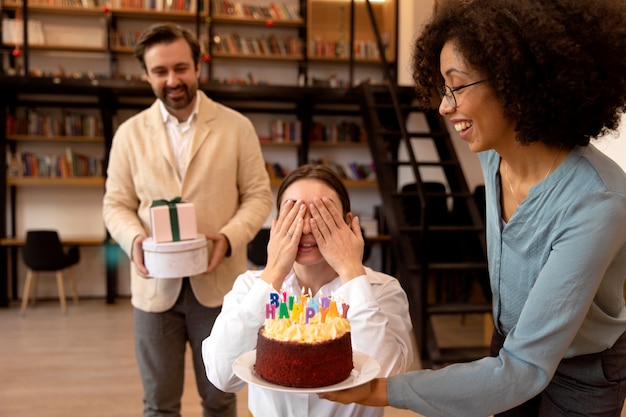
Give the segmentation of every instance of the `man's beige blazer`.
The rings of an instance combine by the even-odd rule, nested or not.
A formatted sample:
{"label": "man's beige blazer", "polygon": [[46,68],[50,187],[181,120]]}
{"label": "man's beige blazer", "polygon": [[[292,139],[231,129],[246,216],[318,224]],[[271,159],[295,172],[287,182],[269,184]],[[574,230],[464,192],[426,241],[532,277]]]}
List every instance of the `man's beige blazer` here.
{"label": "man's beige blazer", "polygon": [[[251,122],[241,114],[211,100],[203,93],[198,92],[199,105],[196,131],[191,143],[187,171],[184,179],[179,178],[158,102],[121,124],[115,133],[110,154],[103,207],[104,222],[112,237],[130,258],[133,240],[139,235],[150,235],[150,217],[149,208],[153,200],[179,197],[195,205],[198,233],[224,233],[230,242],[232,255],[225,258],[213,273],[191,277],[192,288],[197,298],[204,306],[221,306],[223,297],[231,288],[236,277],[246,269],[246,247],[268,217],[272,204],[272,193],[258,138]],[[182,279],[146,279],[137,275],[131,262],[131,301],[134,306],[147,312],[160,312],[172,308],[182,287]],[[209,241],[209,258],[213,247]]]}

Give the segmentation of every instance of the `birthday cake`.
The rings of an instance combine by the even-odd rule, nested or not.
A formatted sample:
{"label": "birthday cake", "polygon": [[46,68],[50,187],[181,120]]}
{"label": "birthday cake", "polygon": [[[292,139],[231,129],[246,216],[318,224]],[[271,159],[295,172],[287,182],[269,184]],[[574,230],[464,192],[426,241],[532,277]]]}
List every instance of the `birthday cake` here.
{"label": "birthday cake", "polygon": [[304,388],[316,388],[336,384],[348,378],[353,368],[353,357],[349,322],[346,316],[349,305],[340,302],[340,308],[334,300],[324,297],[319,298],[283,296],[273,293],[270,296],[270,303],[266,305],[266,319],[263,327],[259,329],[257,343],[254,370],[259,377],[271,383],[287,387]]}

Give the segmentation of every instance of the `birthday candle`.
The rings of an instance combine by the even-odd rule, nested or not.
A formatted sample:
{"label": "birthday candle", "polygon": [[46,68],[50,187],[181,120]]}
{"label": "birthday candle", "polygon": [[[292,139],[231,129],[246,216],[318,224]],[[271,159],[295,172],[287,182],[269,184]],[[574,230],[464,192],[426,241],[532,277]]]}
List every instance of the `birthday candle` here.
{"label": "birthday candle", "polygon": [[270,294],[270,304],[274,305],[276,307],[280,306],[279,305],[279,294],[274,292],[273,292],[271,293]]}
{"label": "birthday candle", "polygon": [[314,308],[311,307],[307,307],[306,310],[306,316],[305,323],[308,324],[310,320],[310,319],[314,317],[316,313]]}
{"label": "birthday candle", "polygon": [[339,317],[339,314],[337,309],[336,302],[333,300],[331,300],[329,308],[327,312],[327,317],[331,318],[334,317]]}
{"label": "birthday candle", "polygon": [[270,319],[275,319],[276,310],[276,306],[272,303],[268,303],[270,304],[266,304],[266,319],[272,318]]}
{"label": "birthday candle", "polygon": [[298,303],[294,303],[293,305],[292,314],[292,320],[296,322],[301,315],[303,311],[303,304]]}
{"label": "birthday candle", "polygon": [[280,303],[279,312],[279,318],[284,318],[288,319],[289,317],[289,312],[287,308],[287,304],[283,302]]}
{"label": "birthday candle", "polygon": [[348,304],[344,303],[342,303],[342,309],[343,311],[342,318],[347,318],[347,316],[348,310],[350,306]]}
{"label": "birthday candle", "polygon": [[305,295],[301,295],[297,298],[299,298],[302,305],[303,306],[305,306],[307,303],[307,296]]}
{"label": "birthday candle", "polygon": [[329,310],[329,308],[322,308],[320,311],[320,315],[321,315],[320,319],[321,323],[325,323],[326,316]]}
{"label": "birthday candle", "polygon": [[342,293],[341,298],[342,312],[342,318],[347,318],[347,314],[349,307],[349,305],[345,303],[345,299]]}
{"label": "birthday candle", "polygon": [[293,304],[295,299],[294,295],[293,288],[290,288],[289,303],[289,310],[292,310],[293,308]]}

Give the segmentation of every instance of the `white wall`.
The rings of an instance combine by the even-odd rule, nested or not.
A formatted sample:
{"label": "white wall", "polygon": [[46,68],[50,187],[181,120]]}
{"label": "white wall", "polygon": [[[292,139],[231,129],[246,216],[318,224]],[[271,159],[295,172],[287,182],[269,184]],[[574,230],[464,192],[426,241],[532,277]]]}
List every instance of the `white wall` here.
{"label": "white wall", "polygon": [[625,172],[626,170],[626,116],[623,115],[619,131],[613,135],[608,135],[600,139],[594,143],[597,147],[618,163]]}

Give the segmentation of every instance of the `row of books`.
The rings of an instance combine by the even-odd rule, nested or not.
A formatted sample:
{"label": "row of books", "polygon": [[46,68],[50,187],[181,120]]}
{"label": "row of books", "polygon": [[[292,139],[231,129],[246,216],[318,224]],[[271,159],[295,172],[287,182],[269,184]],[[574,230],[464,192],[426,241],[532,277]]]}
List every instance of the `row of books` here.
{"label": "row of books", "polygon": [[251,4],[238,1],[216,0],[211,1],[212,10],[214,14],[222,14],[241,17],[247,17],[257,19],[290,20],[298,19],[300,16],[297,10],[289,4],[285,3],[271,3],[264,5]]}
{"label": "row of books", "polygon": [[[317,37],[310,41],[310,52],[312,57],[327,58],[340,58],[347,59],[350,55],[350,43],[347,41],[328,41]],[[369,40],[355,40],[354,45],[354,58],[364,60],[375,60],[380,58],[380,56],[376,42]]]}
{"label": "row of books", "polygon": [[[97,7],[103,3],[102,1],[94,0],[28,0],[28,6],[39,6],[62,7],[74,7],[89,8],[93,8]],[[21,7],[23,3],[22,4],[22,0],[4,0],[3,3],[7,6],[12,6]]]}
{"label": "row of books", "polygon": [[[101,7],[109,3],[113,9],[121,9],[125,8],[151,10],[166,11],[186,11],[193,13],[196,11],[198,4],[197,0],[114,0],[110,1],[100,0],[28,0],[28,6],[64,7],[97,8]],[[21,7],[22,5],[22,0],[4,0],[3,5]],[[200,0],[199,10],[204,12],[204,2]]]}
{"label": "row of books", "polygon": [[280,37],[273,35],[258,37],[245,37],[235,33],[227,33],[225,34],[217,35],[213,37],[214,52],[228,54],[237,54],[255,56],[298,56],[302,54],[302,43],[300,39],[292,36]]}
{"label": "row of books", "polygon": [[363,127],[354,122],[343,121],[339,123],[331,123],[313,122],[310,129],[308,138],[310,142],[327,142],[331,143],[352,142],[367,142],[367,136]]}
{"label": "row of books", "polygon": [[[346,180],[363,181],[376,181],[376,171],[373,163],[360,163],[354,162],[343,164],[321,160],[312,160],[311,163],[324,165],[330,168],[341,178]],[[266,162],[266,169],[271,180],[282,180],[288,175],[288,171],[279,163]]]}
{"label": "row of books", "polygon": [[58,136],[75,136],[98,137],[103,136],[103,127],[100,119],[92,115],[82,114],[71,112],[64,112],[61,116],[57,116],[42,114],[34,109],[27,109],[24,116],[9,115],[7,118],[7,135],[25,135],[51,137]]}
{"label": "row of books", "polygon": [[327,161],[320,159],[316,160],[312,160],[311,163],[325,165],[332,169],[340,178],[348,180],[365,181],[372,181],[376,180],[376,172],[374,162],[368,163],[351,162],[347,163],[340,163],[332,161]]}
{"label": "row of books", "polygon": [[104,164],[103,159],[92,157],[74,152],[71,148],[67,147],[64,154],[59,155],[41,154],[17,151],[7,153],[7,177],[56,177],[65,178],[78,177],[102,177],[104,172]]}
{"label": "row of books", "polygon": [[280,163],[276,163],[266,162],[266,169],[271,180],[281,180],[285,178],[288,174],[288,172]]}
{"label": "row of books", "polygon": [[277,119],[271,122],[270,128],[271,140],[275,142],[288,142],[301,143],[301,130],[302,130],[300,121],[284,121],[281,119]]}
{"label": "row of books", "polygon": [[204,2],[195,0],[111,0],[111,7],[114,9],[137,9],[161,11],[185,11],[191,13],[195,13],[198,9],[201,13],[203,10]]}
{"label": "row of books", "polygon": [[112,48],[119,47],[131,48],[135,46],[138,39],[141,34],[141,31],[122,31],[116,30],[111,32],[110,37],[110,44]]}

